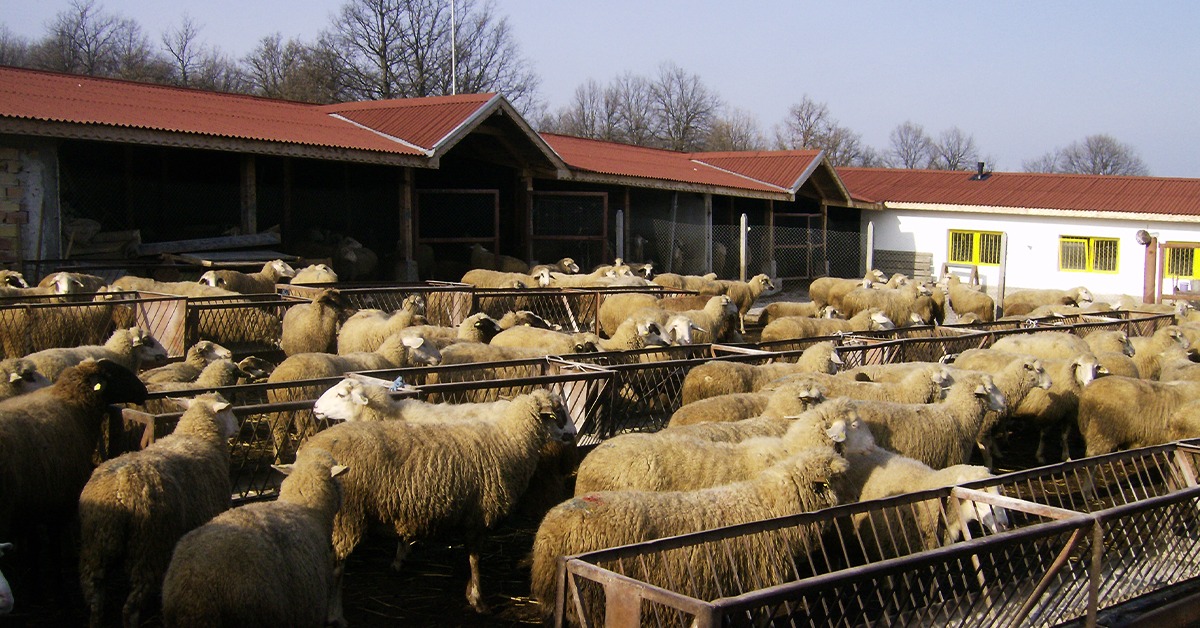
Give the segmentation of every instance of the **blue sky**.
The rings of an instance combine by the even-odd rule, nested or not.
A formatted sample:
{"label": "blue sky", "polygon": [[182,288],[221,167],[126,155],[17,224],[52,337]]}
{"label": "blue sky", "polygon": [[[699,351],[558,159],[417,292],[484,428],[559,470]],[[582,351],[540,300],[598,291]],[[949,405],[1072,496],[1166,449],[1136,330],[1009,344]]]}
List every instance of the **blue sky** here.
{"label": "blue sky", "polygon": [[[875,1],[848,2],[659,0],[653,1],[499,0],[497,12],[507,16],[522,50],[542,79],[542,97],[552,109],[567,103],[576,87],[591,77],[602,84],[627,71],[650,77],[667,60],[698,76],[729,105],[752,113],[766,133],[784,118],[789,107],[805,96],[827,104],[833,117],[879,150],[886,149],[890,130],[909,119],[934,134],[955,126],[970,134],[997,170],[1019,170],[1022,162],[1093,134],[1105,133],[1133,146],[1155,176],[1200,177],[1200,3],[1192,1],[915,2]],[[185,11],[202,27],[201,40],[235,57],[248,53],[262,36],[278,31],[285,37],[314,38],[341,4],[338,0],[207,0],[99,0],[104,10],[137,20],[152,37],[179,24]],[[0,23],[23,37],[39,37],[54,14],[68,7],[68,0],[4,1]]]}

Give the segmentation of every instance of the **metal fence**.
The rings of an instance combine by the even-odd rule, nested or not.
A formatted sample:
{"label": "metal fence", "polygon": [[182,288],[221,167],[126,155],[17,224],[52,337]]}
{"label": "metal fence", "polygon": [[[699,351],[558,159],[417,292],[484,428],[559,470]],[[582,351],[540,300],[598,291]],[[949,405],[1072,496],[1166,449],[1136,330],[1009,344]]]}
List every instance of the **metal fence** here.
{"label": "metal fence", "polygon": [[[753,626],[875,625],[1052,626],[1083,617],[1093,625],[1098,610],[1200,575],[1200,493],[1195,474],[1200,448],[1195,441],[1131,451],[1001,476],[961,486],[916,493],[587,553],[560,560],[556,626],[573,619],[591,626]],[[920,525],[920,512],[933,513],[942,531],[955,522],[968,531],[961,539],[945,538],[928,548],[929,535]],[[964,505],[1005,519],[1003,530],[971,529],[961,517]],[[790,552],[763,552],[779,546],[782,538],[809,540]],[[747,569],[745,560],[771,563],[770,568]]]}

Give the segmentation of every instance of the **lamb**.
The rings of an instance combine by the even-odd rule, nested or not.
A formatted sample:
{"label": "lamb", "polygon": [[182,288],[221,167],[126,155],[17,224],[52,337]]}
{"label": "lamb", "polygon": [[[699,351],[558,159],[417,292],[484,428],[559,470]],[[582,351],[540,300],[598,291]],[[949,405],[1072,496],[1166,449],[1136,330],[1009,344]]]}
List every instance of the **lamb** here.
{"label": "lamb", "polygon": [[376,309],[363,309],[346,319],[337,335],[337,353],[342,354],[375,351],[386,340],[392,336],[400,333],[404,328],[414,325],[415,314],[402,308],[391,313]]}
{"label": "lamb", "polygon": [[727,280],[718,280],[718,283],[724,287],[725,294],[730,297],[738,309],[740,332],[745,334],[745,317],[753,304],[763,293],[776,291],[776,287],[767,274],[758,274],[746,282]]}
{"label": "lamb", "polygon": [[1002,302],[1004,316],[1019,315],[1027,314],[1039,306],[1049,304],[1072,305],[1085,305],[1095,300],[1092,294],[1087,288],[1081,286],[1065,290],[1055,289],[1033,289],[1019,290],[1006,294]]}
{"label": "lamb", "polygon": [[758,391],[772,381],[789,374],[806,372],[835,373],[841,362],[833,342],[821,342],[806,348],[795,363],[777,363],[758,366],[739,362],[716,360],[694,367],[685,377],[682,387],[682,405],[722,394]]}
{"label": "lamb", "polygon": [[935,320],[935,304],[929,295],[929,290],[920,284],[910,283],[898,288],[863,287],[852,290],[844,295],[839,309],[846,316],[852,318],[862,311],[872,309],[877,309],[890,320],[899,325],[930,324]]}
{"label": "lamb", "polygon": [[760,313],[757,320],[758,324],[764,326],[777,319],[785,317],[826,318],[837,318],[841,317],[839,312],[831,306],[827,305],[822,306],[812,301],[801,302],[783,301],[778,301],[766,305]]}
{"label": "lamb", "polygon": [[8,358],[0,362],[0,400],[24,394],[50,385],[51,381],[38,371],[34,363],[24,358]]}
{"label": "lamb", "polygon": [[107,359],[135,372],[144,364],[160,364],[166,361],[168,355],[166,349],[148,332],[137,327],[126,329],[117,329],[104,345],[90,345],[47,349],[30,354],[26,358],[35,365],[36,369],[53,382],[63,370],[88,358]]}
{"label": "lamb", "polygon": [[89,301],[93,299],[90,295],[106,290],[108,282],[104,278],[93,274],[70,272],[59,272],[47,275],[38,284],[38,288],[51,288],[60,294],[81,294],[86,295],[81,297],[65,297],[65,300],[78,300]]}
{"label": "lamb", "polygon": [[560,331],[562,326],[552,324],[542,317],[528,310],[507,311],[496,323],[500,331],[521,325],[544,329],[552,329]]}
{"label": "lamb", "polygon": [[[529,274],[530,270],[529,264],[515,257],[499,254],[494,254],[480,244],[476,243],[471,246],[470,262],[473,269],[492,269],[507,273]],[[574,272],[579,272],[577,267]]]}
{"label": "lamb", "polygon": [[946,287],[949,305],[961,318],[969,314],[975,317],[974,321],[987,322],[993,322],[996,317],[995,301],[991,296],[969,285],[962,283],[957,276],[951,275],[947,278]]}
{"label": "lamb", "polygon": [[871,331],[894,328],[895,324],[877,308],[863,310],[849,320],[799,317],[785,317],[772,320],[762,331],[760,336],[761,342],[767,342],[832,336],[841,333],[849,333],[857,331]]}
{"label": "lamb", "polygon": [[669,430],[652,433],[627,433],[606,440],[590,452],[581,462],[576,476],[575,495],[580,496],[590,492],[624,490],[674,491],[693,490],[748,480],[772,465],[809,448],[830,447],[840,451],[846,442],[855,440],[859,432],[869,433],[865,425],[860,425],[854,409],[847,402],[834,400],[819,405],[791,422],[781,437],[767,436],[752,438],[733,443],[708,440],[693,436],[681,436]]}
{"label": "lamb", "polygon": [[[96,467],[79,497],[79,517],[81,529],[80,580],[94,626],[106,624],[106,605],[112,592],[124,601],[122,615],[125,626],[139,626],[142,613],[159,597],[159,589],[175,544],[181,537],[231,506],[230,453],[229,440],[240,428],[229,403],[217,393],[206,393],[186,402],[187,408],[172,433],[139,451],[125,453]],[[128,583],[128,588],[115,586],[117,582]]]}
{"label": "lamb", "polygon": [[192,345],[187,351],[183,361],[143,371],[138,375],[145,383],[190,382],[194,381],[206,367],[215,361],[224,359],[228,360],[232,358],[232,352],[219,344],[206,340],[201,340]]}
{"label": "lamb", "polygon": [[327,265],[323,264],[314,264],[298,270],[288,283],[296,285],[337,283],[339,279],[335,271]]}
{"label": "lamb", "polygon": [[931,467],[939,469],[968,462],[983,430],[987,412],[1003,412],[1006,406],[1003,395],[995,385],[991,376],[983,373],[959,374],[942,402],[927,404],[904,404],[891,402],[851,400],[860,417],[869,427],[879,446],[916,459]]}
{"label": "lamb", "polygon": [[75,517],[81,491],[93,470],[93,456],[111,403],[144,403],[147,393],[144,384],[127,368],[108,360],[87,360],[63,371],[53,385],[16,397],[0,401],[0,537],[19,542],[31,541],[42,525],[58,531]]}
{"label": "lamb", "polygon": [[[682,405],[673,413],[668,423],[669,429],[709,422],[736,422],[761,416],[773,417],[799,413],[825,401],[824,395],[817,388],[801,388],[795,385],[785,384],[774,390],[745,393],[723,394]],[[781,397],[780,401],[772,401],[777,397]],[[790,407],[786,410],[782,409],[785,405]]]}
{"label": "lamb", "polygon": [[1078,405],[1078,426],[1086,445],[1086,455],[1090,457],[1125,448],[1140,447],[1168,442],[1173,439],[1170,429],[1172,416],[1187,404],[1200,399],[1200,387],[1189,381],[1164,382],[1115,376],[1108,376],[1091,383],[1080,393]]}
{"label": "lamb", "polygon": [[[4,615],[10,613],[14,606],[14,599],[12,591],[7,581],[2,573],[0,573],[0,615]],[[10,543],[0,543],[0,558],[7,551],[11,550],[14,544]]]}
{"label": "lamb", "polygon": [[767,391],[788,383],[799,383],[803,386],[818,389],[827,398],[848,397],[854,399],[888,401],[900,403],[932,403],[942,399],[945,388],[951,386],[954,380],[948,368],[942,365],[928,365],[922,368],[915,369],[897,383],[889,383],[862,381],[825,373],[802,373],[785,376],[766,386]]}
{"label": "lamb", "polygon": [[571,275],[580,273],[580,268],[576,262],[570,257],[565,257],[552,264],[547,265],[543,264],[536,265],[529,268],[528,273],[533,275],[543,268],[551,272],[556,272]]}
{"label": "lamb", "polygon": [[[592,493],[574,498],[555,507],[543,519],[534,538],[531,574],[532,596],[544,605],[544,615],[553,611],[562,557],[581,553],[697,531],[819,510],[837,505],[842,500],[830,487],[847,468],[847,463],[830,448],[812,448],[781,462],[746,481],[693,491],[650,492],[646,491],[617,491]],[[781,573],[776,561],[763,558],[803,555],[820,542],[822,525],[798,527],[786,527],[777,532],[763,534],[752,550],[749,545],[733,544],[728,546],[733,553],[721,561],[689,560],[690,552],[674,552],[648,563],[644,579],[651,585],[668,587],[683,580],[696,585],[684,593],[704,601],[732,593],[725,587],[737,581],[745,591],[760,589],[789,580],[793,574]],[[602,625],[601,617],[590,617],[591,625]],[[600,609],[600,604],[586,604],[585,608]]]}
{"label": "lamb", "polygon": [[877,283],[884,283],[889,280],[881,270],[873,269],[860,279],[845,279],[833,277],[820,277],[811,282],[808,289],[809,298],[819,306],[831,305],[835,308],[840,310],[842,297],[849,291],[859,287],[868,286]]}
{"label": "lamb", "polygon": [[280,346],[287,356],[303,353],[336,351],[340,324],[354,306],[338,289],[326,289],[321,291],[307,303],[299,303],[288,308],[282,319],[282,331]]}
{"label": "lamb", "polygon": [[[313,448],[299,457],[282,483],[276,501],[252,503],[225,512],[185,535],[178,543],[162,583],[164,623],[169,626],[294,626],[323,627],[329,618],[334,592],[334,554],[331,542],[334,518],[344,499],[340,476],[347,470],[327,452]],[[252,595],[247,595],[247,584],[254,583]]]}
{"label": "lamb", "polygon": [[[1071,359],[1040,359],[1052,383],[1050,389],[1030,391],[1023,400],[1012,409],[1009,415],[1012,419],[1036,427],[1040,433],[1036,457],[1040,463],[1046,461],[1045,450],[1048,436],[1054,432],[1060,432],[1063,445],[1063,458],[1070,458],[1067,443],[1069,428],[1076,416],[1081,392],[1104,373],[1095,357],[1089,354],[1081,354]],[[995,374],[1015,360],[1029,357],[990,349],[972,349],[962,353],[953,361],[956,367],[987,372]]]}
{"label": "lamb", "polygon": [[[550,441],[574,442],[574,430],[557,395],[542,389],[514,399],[501,418],[450,422],[419,422],[397,421],[340,423],[311,437],[301,447],[300,454],[311,448],[325,449],[352,470],[344,478],[346,501],[334,520],[333,539],[338,565],[335,572],[339,588],[346,558],[362,538],[369,522],[376,521],[391,529],[405,543],[454,533],[465,537],[470,557],[471,574],[466,597],[475,610],[485,610],[479,574],[479,542],[507,514],[529,484],[544,446]],[[332,617],[341,618],[340,593]],[[405,451],[405,456],[395,456],[396,451]]]}
{"label": "lamb", "polygon": [[594,334],[584,333],[569,334],[552,330],[525,326],[516,326],[500,332],[491,339],[490,344],[499,347],[535,347],[549,355],[561,355],[573,353],[581,353],[594,352],[598,350],[597,341],[599,340]]}

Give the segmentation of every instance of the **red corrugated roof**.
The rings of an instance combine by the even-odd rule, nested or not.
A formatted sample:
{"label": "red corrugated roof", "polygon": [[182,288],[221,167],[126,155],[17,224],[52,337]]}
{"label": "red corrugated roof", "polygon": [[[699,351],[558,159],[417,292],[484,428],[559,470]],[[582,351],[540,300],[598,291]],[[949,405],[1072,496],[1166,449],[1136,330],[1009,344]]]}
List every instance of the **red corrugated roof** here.
{"label": "red corrugated roof", "polygon": [[1065,210],[1125,212],[1176,215],[1200,215],[1200,179],[1060,174],[994,172],[982,180],[973,180],[974,172],[857,168],[837,168],[837,173],[855,199],[873,202],[895,202]]}
{"label": "red corrugated roof", "polygon": [[440,98],[394,100],[326,106],[107,79],[0,67],[0,116],[36,120],[99,125],[203,135],[419,156],[477,113],[495,96],[488,94]]}
{"label": "red corrugated roof", "polygon": [[685,153],[554,134],[541,134],[548,143],[570,168],[602,174],[681,182],[701,185],[777,193],[792,191],[791,184],[812,161],[810,156],[807,161],[796,159],[797,174],[786,186],[760,180],[753,176],[710,164],[698,158],[702,153]]}
{"label": "red corrugated roof", "polygon": [[798,150],[794,151],[756,151],[695,153],[692,157],[705,163],[790,190],[795,190],[815,165],[821,154],[820,150]]}

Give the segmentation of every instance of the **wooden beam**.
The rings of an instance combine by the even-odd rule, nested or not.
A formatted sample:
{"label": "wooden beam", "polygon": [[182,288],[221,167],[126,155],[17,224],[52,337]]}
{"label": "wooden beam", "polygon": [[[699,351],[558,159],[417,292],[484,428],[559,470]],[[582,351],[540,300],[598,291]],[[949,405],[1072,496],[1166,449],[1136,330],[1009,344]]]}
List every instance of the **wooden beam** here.
{"label": "wooden beam", "polygon": [[241,205],[241,230],[243,234],[253,234],[257,232],[257,197],[256,174],[256,159],[254,155],[245,154],[241,155],[241,175],[240,179]]}
{"label": "wooden beam", "polygon": [[211,251],[234,248],[245,248],[259,246],[271,246],[279,244],[280,240],[279,234],[272,232],[265,232],[252,234],[162,242],[139,244],[137,248],[137,255],[155,255],[163,253],[176,253],[202,251]]}

